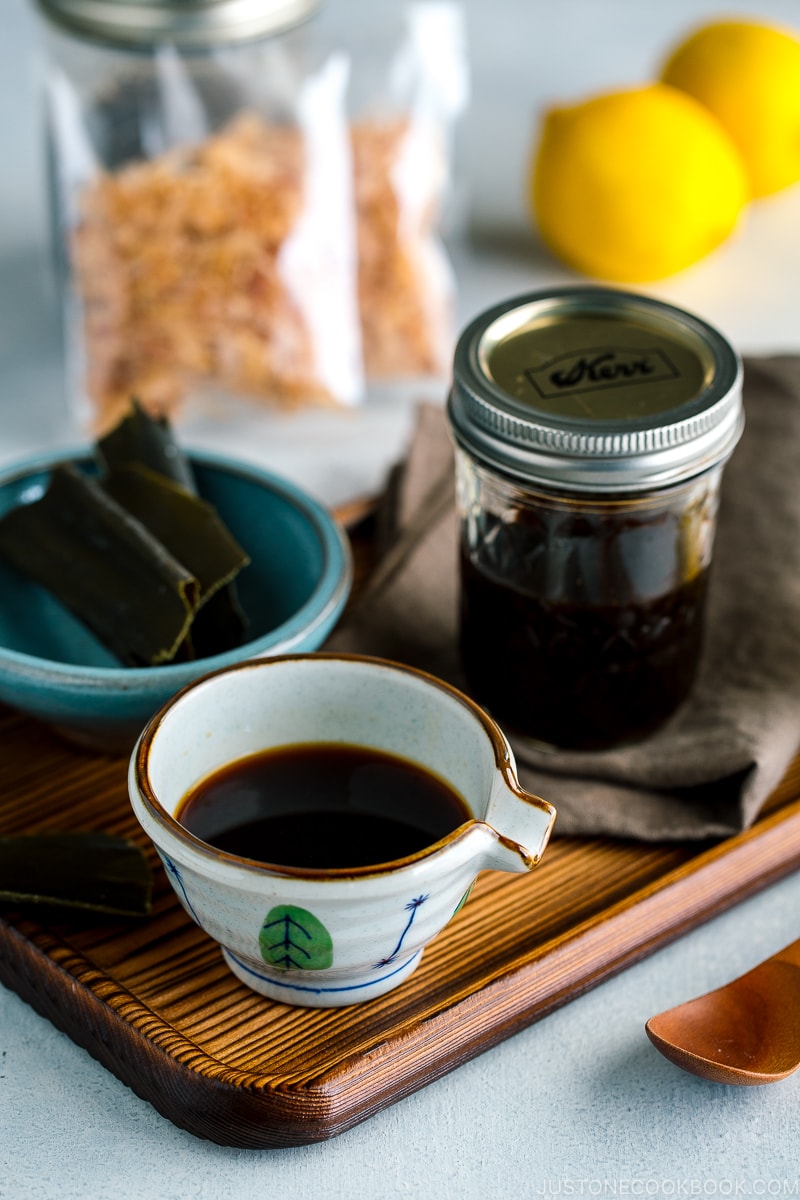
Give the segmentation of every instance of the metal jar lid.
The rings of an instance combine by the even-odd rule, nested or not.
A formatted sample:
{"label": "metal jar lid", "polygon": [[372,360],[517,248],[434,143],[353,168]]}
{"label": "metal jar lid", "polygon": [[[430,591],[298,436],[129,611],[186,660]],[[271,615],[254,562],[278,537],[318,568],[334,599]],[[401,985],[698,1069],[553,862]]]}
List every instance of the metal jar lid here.
{"label": "metal jar lid", "polygon": [[38,0],[39,7],[51,21],[78,35],[112,46],[141,50],[165,41],[182,49],[195,50],[272,35],[292,27],[309,17],[319,6],[320,0]]}
{"label": "metal jar lid", "polygon": [[579,491],[623,492],[676,483],[701,472],[730,455],[742,433],[741,362],[731,345],[718,331],[694,315],[652,298],[601,287],[576,287],[521,295],[481,313],[462,333],[455,351],[453,384],[447,410],[457,442],[481,461],[515,477]]}

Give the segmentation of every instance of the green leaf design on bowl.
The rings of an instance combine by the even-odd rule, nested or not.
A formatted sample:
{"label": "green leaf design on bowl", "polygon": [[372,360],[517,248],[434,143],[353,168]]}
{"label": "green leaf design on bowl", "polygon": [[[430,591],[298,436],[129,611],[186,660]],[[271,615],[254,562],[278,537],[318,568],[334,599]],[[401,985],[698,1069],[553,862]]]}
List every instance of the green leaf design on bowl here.
{"label": "green leaf design on bowl", "polygon": [[329,968],[333,961],[333,941],[325,925],[309,911],[293,905],[280,905],[271,909],[265,917],[259,935],[259,946],[262,957],[267,964],[286,970],[323,970]]}

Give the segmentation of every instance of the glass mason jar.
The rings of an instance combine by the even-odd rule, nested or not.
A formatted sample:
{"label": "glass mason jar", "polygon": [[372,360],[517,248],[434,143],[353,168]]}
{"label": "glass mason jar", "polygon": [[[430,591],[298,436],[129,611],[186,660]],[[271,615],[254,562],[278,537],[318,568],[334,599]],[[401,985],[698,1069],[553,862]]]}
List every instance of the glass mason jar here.
{"label": "glass mason jar", "polygon": [[641,739],[658,728],[688,696],[698,668],[722,470],[742,433],[741,362],[722,334],[694,316],[650,298],[599,287],[579,287],[522,296],[482,313],[464,331],[457,346],[448,412],[456,443],[457,506],[460,525],[460,644],[463,667],[472,692],[508,730],[549,748],[596,750]]}

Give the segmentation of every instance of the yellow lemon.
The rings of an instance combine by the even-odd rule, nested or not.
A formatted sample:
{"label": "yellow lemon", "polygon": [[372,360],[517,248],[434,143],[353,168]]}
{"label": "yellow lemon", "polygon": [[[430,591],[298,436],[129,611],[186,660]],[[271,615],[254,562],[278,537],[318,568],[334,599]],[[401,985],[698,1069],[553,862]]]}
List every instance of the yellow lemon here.
{"label": "yellow lemon", "polygon": [[533,215],[545,244],[560,258],[580,272],[614,281],[635,282],[658,279],[676,273],[707,255],[731,235],[743,214],[748,194],[746,175],[739,153],[717,119],[687,94],[659,82],[645,86],[601,94],[572,106],[556,108],[545,114],[532,163],[530,192]]}
{"label": "yellow lemon", "polygon": [[663,81],[690,94],[715,114],[738,146],[748,171],[753,198],[770,194],[800,180],[800,40],[787,31],[761,23],[736,20],[705,24],[674,49],[660,74]]}

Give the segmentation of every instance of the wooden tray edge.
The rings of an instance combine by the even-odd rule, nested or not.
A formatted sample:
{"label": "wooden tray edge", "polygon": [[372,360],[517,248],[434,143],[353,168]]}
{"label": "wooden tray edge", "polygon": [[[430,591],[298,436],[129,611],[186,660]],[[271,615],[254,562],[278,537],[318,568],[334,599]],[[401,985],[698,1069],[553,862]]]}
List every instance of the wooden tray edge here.
{"label": "wooden tray edge", "polygon": [[[667,943],[785,875],[800,864],[800,800],[767,817],[746,832],[725,840],[565,934],[542,951],[532,947],[530,959],[418,1023],[405,1036],[346,1062],[311,1087],[276,1091],[259,1077],[219,1063],[119,985],[50,934],[36,945],[0,920],[0,978],[36,1010],[63,1031],[169,1120],[195,1135],[225,1145],[265,1149],[307,1144],[332,1138],[495,1045]],[[368,1104],[363,1083],[369,1075]],[[602,962],[587,971],[587,962]]]}
{"label": "wooden tray edge", "polygon": [[[509,973],[500,974],[481,989],[455,1001],[449,1008],[423,1021],[412,1033],[418,1058],[424,1067],[424,1078],[400,1077],[409,1048],[386,1043],[373,1053],[345,1064],[325,1080],[326,1088],[341,1101],[348,1090],[358,1091],[362,1074],[368,1073],[373,1098],[391,1085],[393,1101],[432,1081],[523,1029],[616,974],[800,867],[800,800],[747,831],[724,841],[573,929]],[[439,1067],[425,1053],[425,1044],[438,1047]],[[603,964],[587,970],[587,964],[599,961]],[[385,1107],[377,1099],[372,1112]]]}
{"label": "wooden tray edge", "polygon": [[[218,1144],[243,1148],[279,1148],[305,1144],[330,1138],[324,1118],[305,1123],[296,1103],[285,1113],[279,1096],[249,1087],[250,1076],[227,1068],[223,1071],[208,1054],[75,953],[70,958],[70,970],[8,925],[0,921],[0,979],[35,1010],[84,1049],[129,1088],[179,1128]],[[81,972],[94,977],[90,983],[80,977]]]}

